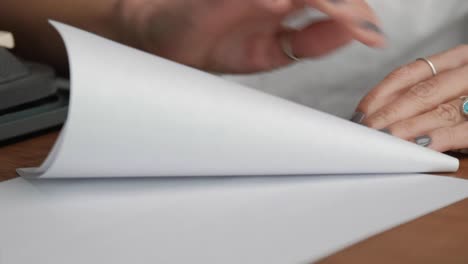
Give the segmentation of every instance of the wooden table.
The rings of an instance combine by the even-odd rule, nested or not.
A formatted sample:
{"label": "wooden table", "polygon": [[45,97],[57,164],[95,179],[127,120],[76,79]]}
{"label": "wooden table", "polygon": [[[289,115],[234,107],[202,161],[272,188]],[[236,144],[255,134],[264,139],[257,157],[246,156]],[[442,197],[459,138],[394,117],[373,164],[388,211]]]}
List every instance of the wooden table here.
{"label": "wooden table", "polygon": [[[453,263],[468,264],[468,199],[463,201],[378,235],[348,248],[319,262],[324,264],[345,263],[419,263],[423,264],[440,263]],[[56,139],[59,132],[54,131],[0,147],[0,181],[16,178],[15,168],[37,166],[43,161]],[[468,157],[460,157],[463,166],[457,174],[447,175],[468,179]]]}

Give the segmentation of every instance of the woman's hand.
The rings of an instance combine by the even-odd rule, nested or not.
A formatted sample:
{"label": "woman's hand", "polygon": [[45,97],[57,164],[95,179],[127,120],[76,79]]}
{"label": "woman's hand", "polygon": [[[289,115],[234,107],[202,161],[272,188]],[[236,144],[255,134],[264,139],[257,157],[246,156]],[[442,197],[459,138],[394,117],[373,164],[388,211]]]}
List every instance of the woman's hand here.
{"label": "woman's hand", "polygon": [[[290,42],[294,55],[301,58],[321,56],[333,51],[355,39],[369,46],[379,47],[384,45],[385,39],[378,25],[379,23],[374,13],[363,0],[119,0],[118,9],[125,34],[122,41],[145,50],[185,64],[211,71],[238,73],[246,73],[271,70],[295,62],[282,51],[281,38],[286,36]],[[315,8],[329,16],[329,20],[315,23],[300,31],[291,31],[284,28],[282,22],[286,16],[307,6]]]}
{"label": "woman's hand", "polygon": [[[44,62],[53,65],[62,73],[66,67],[66,52],[58,35],[47,22],[48,19],[54,19],[176,61],[206,70],[220,72],[247,73],[271,70],[294,62],[291,54],[301,58],[321,56],[331,52],[355,39],[369,46],[378,47],[384,45],[385,39],[375,15],[364,0],[79,0],[54,0],[40,1],[18,0],[1,0],[0,5],[0,23],[4,29],[12,32],[17,40],[15,52],[26,59]],[[329,16],[329,20],[316,23],[298,32],[282,28],[282,20],[292,13],[305,7],[306,5],[321,11]],[[290,48],[287,53],[283,51],[286,42]]]}
{"label": "woman's hand", "polygon": [[430,65],[427,61],[419,60],[398,69],[387,77],[362,100],[354,117],[353,121],[363,124],[372,128],[381,130],[396,136],[439,151],[459,150],[468,148],[468,117],[464,112],[463,105],[465,100],[463,96],[468,96],[468,45],[463,45],[448,51],[428,58],[432,62],[438,73],[434,76]]}

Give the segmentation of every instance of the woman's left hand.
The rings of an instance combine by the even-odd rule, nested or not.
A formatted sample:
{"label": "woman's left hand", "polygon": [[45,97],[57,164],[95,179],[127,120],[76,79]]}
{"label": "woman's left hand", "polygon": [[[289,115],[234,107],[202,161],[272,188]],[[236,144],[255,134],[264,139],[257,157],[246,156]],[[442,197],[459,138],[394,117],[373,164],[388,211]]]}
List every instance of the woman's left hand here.
{"label": "woman's left hand", "polygon": [[[429,61],[419,60],[398,69],[390,74],[361,101],[353,118],[354,122],[361,123],[367,126],[419,144],[441,152],[468,148],[468,117],[464,108],[464,96],[468,96],[468,45],[463,45],[448,51],[429,57]],[[437,74],[433,74],[430,62],[434,65]]]}

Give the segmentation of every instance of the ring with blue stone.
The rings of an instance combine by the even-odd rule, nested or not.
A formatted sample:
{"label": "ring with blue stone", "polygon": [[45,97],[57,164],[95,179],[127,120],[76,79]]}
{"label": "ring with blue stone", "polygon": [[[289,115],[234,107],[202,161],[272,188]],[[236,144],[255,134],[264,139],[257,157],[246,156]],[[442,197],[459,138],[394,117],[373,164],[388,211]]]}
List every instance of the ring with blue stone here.
{"label": "ring with blue stone", "polygon": [[468,96],[465,96],[461,97],[462,102],[463,100],[462,111],[466,118],[467,117],[468,119]]}

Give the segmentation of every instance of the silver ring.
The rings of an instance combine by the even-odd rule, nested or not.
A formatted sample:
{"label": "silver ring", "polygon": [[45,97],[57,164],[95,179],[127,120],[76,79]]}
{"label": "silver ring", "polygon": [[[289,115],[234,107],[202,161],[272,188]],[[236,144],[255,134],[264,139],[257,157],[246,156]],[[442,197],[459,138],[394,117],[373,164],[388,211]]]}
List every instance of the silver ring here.
{"label": "silver ring", "polygon": [[282,50],[287,57],[296,62],[300,62],[301,60],[300,58],[295,55],[292,48],[290,35],[286,35],[286,34],[282,36],[281,35],[279,42],[280,40],[280,43]]}
{"label": "silver ring", "polygon": [[427,63],[431,69],[433,76],[436,76],[438,73],[437,69],[434,64],[433,62],[428,59],[423,57],[424,58],[419,58],[415,61],[423,61]]}
{"label": "silver ring", "polygon": [[468,118],[468,96],[463,96],[459,98],[463,101],[462,104],[462,111],[465,117]]}

